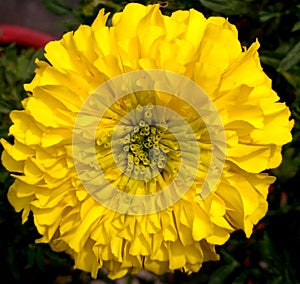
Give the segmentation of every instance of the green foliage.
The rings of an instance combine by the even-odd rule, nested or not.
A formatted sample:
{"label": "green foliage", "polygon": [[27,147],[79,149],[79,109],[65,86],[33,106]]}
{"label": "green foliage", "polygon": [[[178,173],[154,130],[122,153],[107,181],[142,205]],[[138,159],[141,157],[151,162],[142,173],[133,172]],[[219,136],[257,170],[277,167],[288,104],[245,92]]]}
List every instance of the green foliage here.
{"label": "green foliage", "polygon": [[251,6],[251,2],[253,2],[253,0],[244,1],[234,0],[224,1],[226,0],[215,0],[211,1],[207,0],[200,0],[200,3],[204,6],[211,10],[222,14],[228,16],[240,14],[246,14]]}
{"label": "green foliage", "polygon": [[[10,283],[41,283],[50,284],[56,276],[56,268],[70,267],[71,263],[68,257],[54,253],[48,245],[39,245],[34,243],[39,236],[33,224],[32,218],[22,226],[21,221],[21,215],[16,213],[9,203],[6,196],[12,180],[1,164],[0,171],[0,230],[1,234],[0,241],[0,277]],[[0,119],[1,117],[0,131],[1,137],[9,138],[7,136],[10,123],[9,114],[11,110],[22,108],[21,101],[27,95],[23,88],[23,84],[32,80],[36,57],[42,58],[43,50],[25,49],[18,48],[14,45],[0,46]]]}
{"label": "green foliage", "polygon": [[67,15],[71,13],[72,13],[73,10],[70,4],[66,3],[66,1],[64,0],[42,0],[45,7],[54,14],[60,16]]}
{"label": "green foliage", "polygon": [[21,99],[25,97],[25,91],[23,90],[22,83],[30,80],[32,76],[32,71],[34,67],[34,59],[39,54],[34,50],[25,50],[22,54],[18,54],[18,50],[14,46],[2,47],[0,45],[0,116],[2,123],[0,126],[0,134],[2,138],[7,132],[7,128],[9,121],[7,116],[13,108],[21,109]]}
{"label": "green foliage", "polygon": [[293,46],[287,53],[287,54],[280,62],[278,69],[279,72],[287,71],[291,69],[297,65],[300,61],[300,42],[299,42]]}
{"label": "green foliage", "polygon": [[221,256],[222,254],[224,264],[219,267],[213,271],[209,278],[209,283],[212,284],[217,284],[222,283],[240,266],[239,262],[234,259],[231,254],[230,254],[224,250],[222,251],[221,252]]}
{"label": "green foliage", "polygon": [[[248,47],[257,37],[261,45],[260,56],[264,70],[272,79],[274,88],[278,93],[282,101],[286,102],[290,107],[295,124],[293,131],[294,140],[283,149],[283,161],[280,167],[272,172],[277,178],[275,185],[270,188],[269,198],[269,210],[266,216],[255,228],[252,236],[247,240],[241,231],[234,233],[226,244],[218,249],[222,259],[218,262],[206,263],[199,272],[189,275],[176,271],[174,275],[164,274],[161,278],[164,283],[208,283],[212,284],[233,283],[237,284],[248,283],[280,283],[291,284],[300,283],[300,268],[299,264],[300,244],[300,193],[298,189],[300,174],[300,19],[300,5],[298,0],[275,1],[271,0],[187,0],[183,1],[171,0],[169,1],[160,1],[163,14],[170,14],[173,10],[193,8],[203,12],[205,16],[219,15],[228,17],[230,22],[237,26],[241,42]],[[0,275],[10,283],[90,283],[90,276],[82,272],[72,270],[72,262],[66,255],[54,253],[47,245],[35,244],[34,239],[39,238],[31,218],[22,226],[20,214],[15,213],[7,201],[6,194],[9,186],[12,182],[5,170],[1,167],[0,172],[1,189],[0,194]],[[26,95],[22,85],[33,78],[34,58],[42,56],[42,52],[29,49],[20,49],[14,46],[0,46],[0,115],[1,119],[0,130],[1,137],[6,137],[10,122],[8,114],[13,109],[21,109],[21,100]],[[67,25],[67,29],[73,29],[81,23],[90,24],[101,7],[112,13],[122,10],[125,4],[132,1],[80,0],[77,7],[72,7],[67,0],[42,0],[46,7],[57,15],[72,15],[72,19]],[[98,277],[108,283],[116,283],[111,281],[101,272]],[[147,4],[155,2],[146,0],[136,2]],[[141,283],[155,283],[150,281],[139,279]]]}

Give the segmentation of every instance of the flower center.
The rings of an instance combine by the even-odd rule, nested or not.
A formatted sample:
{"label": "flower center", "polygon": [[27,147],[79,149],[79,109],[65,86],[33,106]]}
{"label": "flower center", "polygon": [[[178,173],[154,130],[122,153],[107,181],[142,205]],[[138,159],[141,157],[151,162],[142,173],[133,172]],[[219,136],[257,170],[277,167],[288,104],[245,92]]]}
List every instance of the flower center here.
{"label": "flower center", "polygon": [[[149,166],[151,162],[156,158],[160,158],[159,143],[163,133],[165,132],[163,128],[146,124],[145,126],[139,129],[136,127],[133,131],[129,146],[129,159],[133,161],[136,166],[140,165]],[[163,165],[161,158],[158,162],[158,166],[160,169]]]}
{"label": "flower center", "polygon": [[148,105],[149,106],[140,107],[126,116],[119,126],[120,131],[116,131],[119,139],[112,138],[113,141],[118,141],[117,144],[113,144],[113,151],[116,162],[123,172],[129,177],[140,180],[149,180],[158,175],[164,168],[167,162],[167,155],[168,149],[160,142],[164,140],[164,136],[170,134],[167,129],[167,125],[163,124],[158,125],[154,125],[156,119],[153,119],[152,106]]}
{"label": "flower center", "polygon": [[[201,122],[190,105],[176,97],[165,93],[147,92],[128,94],[116,101],[105,111],[98,126],[96,136],[96,151],[97,161],[107,181],[111,182],[121,191],[136,195],[145,195],[161,191],[174,182],[175,178],[178,186],[180,180],[187,182],[190,178],[191,173],[198,170],[198,160],[192,165],[199,146],[197,141],[200,137],[199,128],[203,128]],[[199,134],[197,138],[194,133]]]}

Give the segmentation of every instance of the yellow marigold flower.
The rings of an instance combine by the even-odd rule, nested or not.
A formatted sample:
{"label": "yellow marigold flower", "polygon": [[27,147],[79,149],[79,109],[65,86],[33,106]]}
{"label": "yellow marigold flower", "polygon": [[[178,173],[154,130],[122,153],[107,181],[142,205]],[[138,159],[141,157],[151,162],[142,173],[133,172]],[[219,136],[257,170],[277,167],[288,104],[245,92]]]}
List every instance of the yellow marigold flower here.
{"label": "yellow marigold flower", "polygon": [[174,12],[170,17],[162,15],[157,4],[146,6],[132,3],[113,16],[111,28],[106,26],[108,16],[102,9],[91,26],[82,25],[74,32],[66,33],[61,40],[50,42],[45,48],[45,56],[49,62],[37,61],[36,77],[25,88],[29,95],[23,102],[24,110],[11,112],[12,125],[9,134],[14,136],[14,145],[2,140],[3,147],[2,162],[15,179],[7,196],[16,211],[22,211],[23,223],[27,220],[29,212],[33,212],[35,225],[42,236],[38,241],[49,243],[54,250],[68,252],[75,259],[75,267],[90,272],[94,278],[101,267],[105,267],[111,279],[121,277],[127,273],[136,273],[143,268],[159,274],[180,269],[189,273],[198,271],[204,261],[218,260],[214,246],[226,243],[231,232],[242,229],[249,238],[253,227],[266,213],[268,187],[276,179],[263,171],[280,165],[282,146],[290,141],[293,122],[289,120],[290,111],[271,88],[271,81],[261,69],[258,53],[259,42],[253,43],[249,49],[241,47],[235,27],[222,17],[205,18],[202,14],[194,10]]}

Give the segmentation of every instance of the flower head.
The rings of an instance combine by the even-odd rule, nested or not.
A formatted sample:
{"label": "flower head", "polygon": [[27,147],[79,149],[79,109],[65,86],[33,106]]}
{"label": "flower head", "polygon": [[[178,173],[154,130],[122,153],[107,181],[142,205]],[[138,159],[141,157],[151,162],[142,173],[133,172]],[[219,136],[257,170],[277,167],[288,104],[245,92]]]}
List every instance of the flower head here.
{"label": "flower head", "polygon": [[224,244],[233,231],[241,229],[250,237],[253,227],[267,212],[266,198],[269,186],[276,179],[263,171],[280,165],[282,146],[291,140],[290,130],[293,124],[289,119],[290,112],[271,87],[271,82],[260,66],[258,54],[259,43],[255,42],[249,49],[242,48],[238,40],[236,28],[222,17],[206,18],[195,10],[174,12],[170,17],[161,15],[158,5],[145,6],[133,3],[112,17],[112,27],[105,26],[108,16],[102,9],[91,26],[81,26],[74,32],[66,33],[61,40],[50,42],[45,48],[45,56],[48,62],[37,61],[36,75],[30,84],[24,85],[29,94],[23,102],[24,110],[12,112],[10,133],[15,138],[13,146],[3,139],[2,163],[16,178],[8,193],[9,200],[18,212],[22,210],[23,223],[27,220],[29,212],[33,212],[35,225],[42,236],[39,242],[48,242],[55,251],[65,251],[74,257],[75,267],[90,272],[95,277],[99,268],[106,267],[111,278],[117,278],[129,273],[137,273],[142,267],[159,274],[180,269],[189,273],[198,271],[204,261],[218,260],[214,245]]}

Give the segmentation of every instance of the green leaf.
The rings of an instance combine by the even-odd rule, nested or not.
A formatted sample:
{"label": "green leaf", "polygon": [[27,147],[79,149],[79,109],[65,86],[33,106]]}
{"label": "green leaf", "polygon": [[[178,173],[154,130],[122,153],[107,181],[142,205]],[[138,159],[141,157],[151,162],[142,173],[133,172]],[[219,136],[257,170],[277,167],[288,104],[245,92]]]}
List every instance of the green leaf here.
{"label": "green leaf", "polygon": [[3,101],[1,102],[0,100],[0,114],[9,114],[11,111],[11,107],[8,106],[7,104],[8,103]]}
{"label": "green leaf", "polygon": [[271,19],[280,17],[281,14],[279,13],[273,12],[275,13],[271,13],[268,11],[263,12],[265,11],[259,13],[259,18],[261,22],[266,22],[270,20]]}
{"label": "green leaf", "polygon": [[219,284],[224,283],[227,277],[230,276],[235,269],[241,265],[228,253],[224,251],[222,251],[222,255],[226,264],[220,267],[214,271],[210,277],[209,284]]}
{"label": "green leaf", "polygon": [[279,59],[267,54],[266,55],[262,54],[260,57],[262,63],[263,63],[274,68],[277,68],[279,66],[280,62],[280,60]]}
{"label": "green leaf", "polygon": [[279,65],[278,70],[279,72],[286,71],[290,69],[294,66],[300,62],[300,42],[298,42],[288,53],[281,61]]}
{"label": "green leaf", "polygon": [[282,74],[282,76],[286,79],[288,83],[294,87],[295,89],[300,87],[300,72],[298,76],[298,74],[293,74],[289,72],[284,71],[280,73]]}
{"label": "green leaf", "polygon": [[35,250],[35,246],[31,244],[28,247],[27,253],[27,257],[28,267],[33,267],[35,263],[35,256],[36,258],[35,254],[36,254]]}
{"label": "green leaf", "polygon": [[275,251],[274,246],[270,237],[267,232],[264,232],[262,240],[259,241],[260,255],[261,253],[262,260],[268,263],[271,261],[275,261],[274,256],[275,255]]}
{"label": "green leaf", "polygon": [[17,270],[16,268],[15,270],[15,255],[14,248],[11,246],[9,246],[7,252],[7,261],[11,270],[12,273],[15,279],[20,279],[20,274]]}
{"label": "green leaf", "polygon": [[280,166],[272,171],[274,174],[282,180],[285,180],[293,178],[297,173],[299,171],[300,165],[300,155],[297,153],[295,148],[288,148],[284,151],[283,156],[283,160]]}
{"label": "green leaf", "polygon": [[208,0],[200,0],[201,4],[207,8],[208,8],[216,12],[223,13],[221,14],[228,15],[234,15],[243,14],[247,13],[248,9],[248,3],[246,2],[252,2],[250,1],[229,0],[212,0],[214,1]]}
{"label": "green leaf", "polygon": [[44,251],[43,246],[36,246],[36,261],[38,266],[41,271],[44,271],[45,269],[45,255]]}
{"label": "green leaf", "polygon": [[296,23],[295,23],[292,29],[292,33],[293,32],[300,30],[300,21]]}
{"label": "green leaf", "polygon": [[68,15],[72,10],[72,9],[68,4],[67,6],[66,1],[62,0],[43,0],[43,3],[48,10],[54,14],[60,16],[64,15]]}

